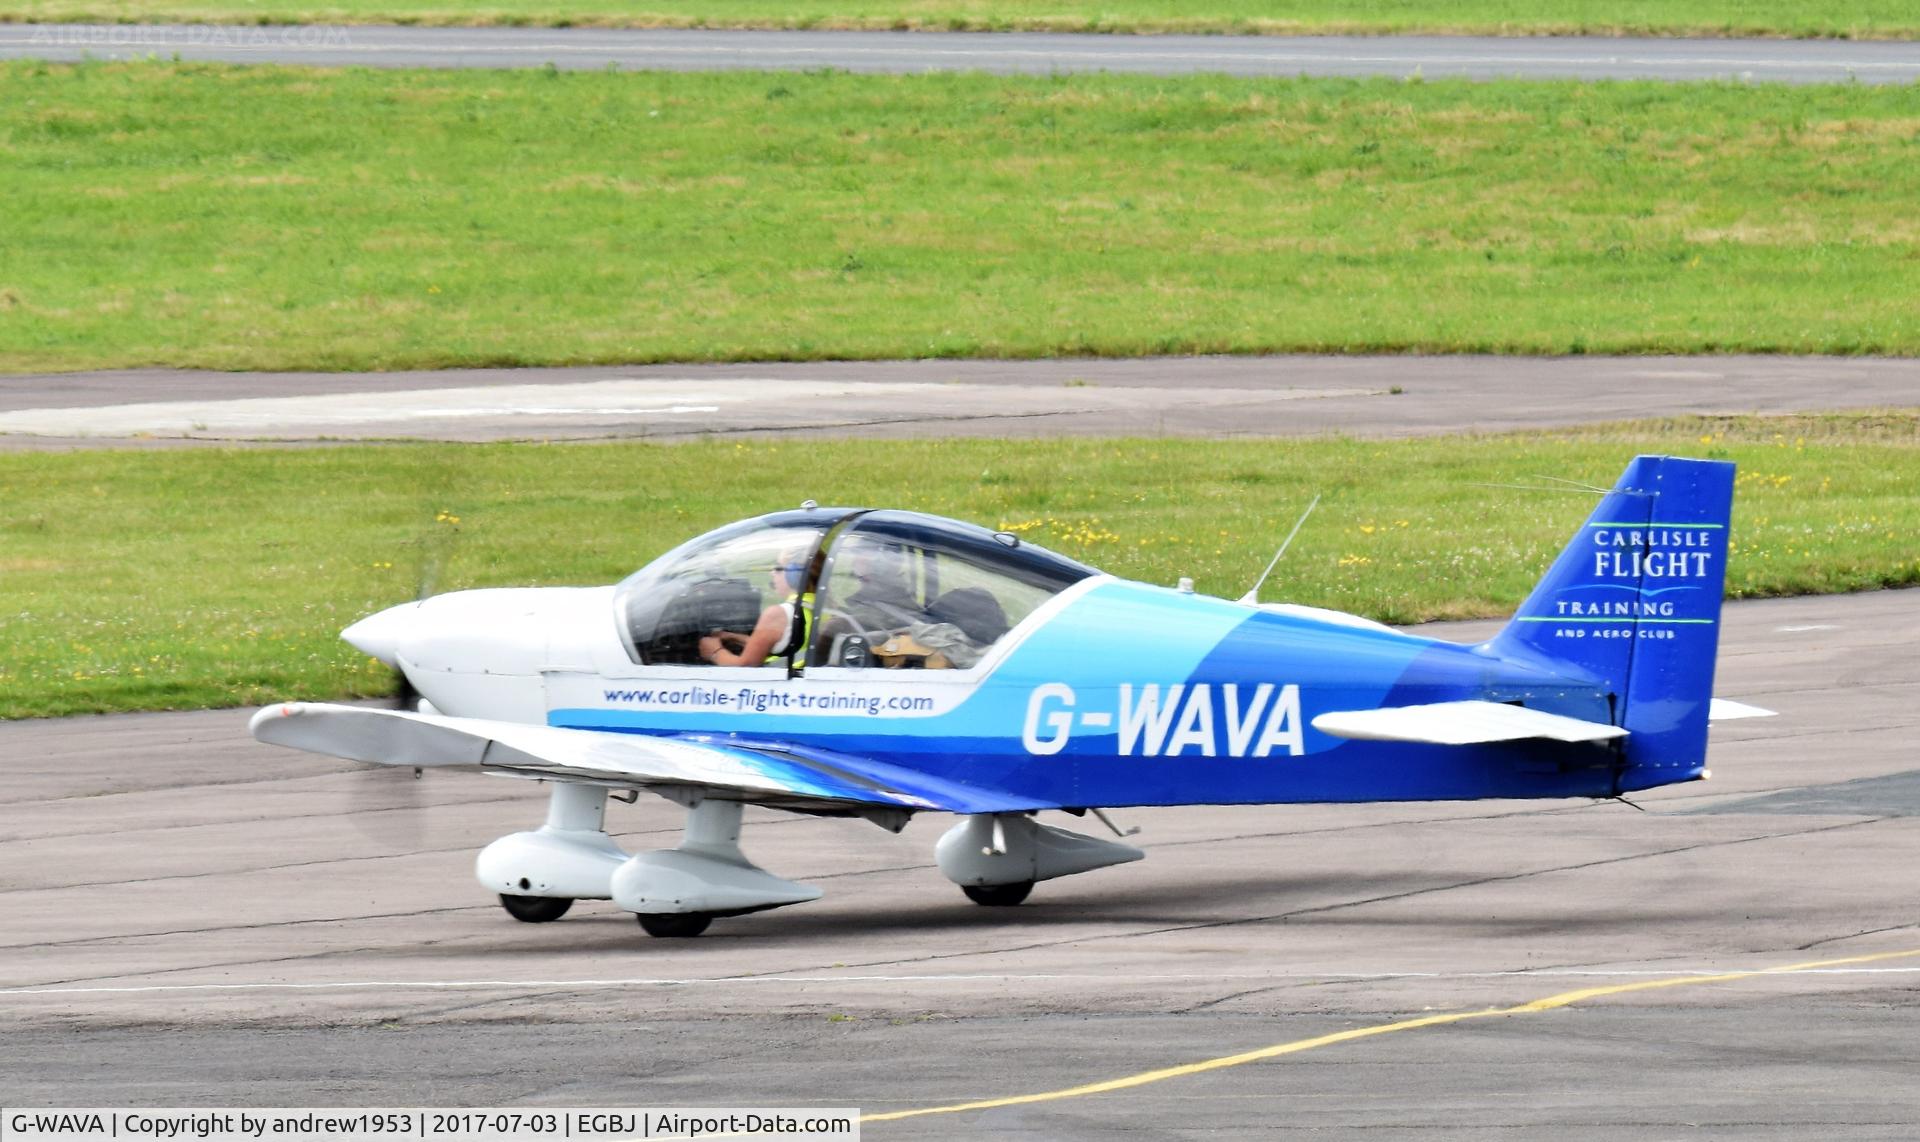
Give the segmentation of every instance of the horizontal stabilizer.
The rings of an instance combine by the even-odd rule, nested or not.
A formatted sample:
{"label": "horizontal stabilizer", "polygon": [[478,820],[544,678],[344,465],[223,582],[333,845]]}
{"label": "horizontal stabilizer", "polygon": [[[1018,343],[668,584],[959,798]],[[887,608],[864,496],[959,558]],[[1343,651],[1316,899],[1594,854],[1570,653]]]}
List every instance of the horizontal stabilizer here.
{"label": "horizontal stabilizer", "polygon": [[1508,704],[1474,700],[1378,709],[1323,713],[1311,720],[1313,727],[1323,733],[1347,739],[1457,745],[1537,738],[1569,742],[1598,741],[1625,736],[1628,731],[1616,726],[1577,719]]}
{"label": "horizontal stabilizer", "polygon": [[1777,716],[1777,712],[1725,699],[1713,698],[1710,702],[1708,716],[1710,722],[1727,721],[1748,718]]}

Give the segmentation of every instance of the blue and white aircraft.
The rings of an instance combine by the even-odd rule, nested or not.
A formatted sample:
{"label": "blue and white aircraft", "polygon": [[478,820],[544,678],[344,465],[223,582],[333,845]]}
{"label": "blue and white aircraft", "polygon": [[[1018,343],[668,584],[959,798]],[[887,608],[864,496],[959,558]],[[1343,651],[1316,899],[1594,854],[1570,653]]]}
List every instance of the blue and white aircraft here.
{"label": "blue and white aircraft", "polygon": [[[1359,617],[1309,607],[1236,602],[1115,578],[1006,534],[914,512],[809,506],[735,523],[681,545],[615,587],[467,590],[390,608],[348,627],[343,638],[399,670],[424,699],[417,712],[298,702],[263,708],[250,723],[258,740],[366,762],[409,767],[459,767],[551,783],[546,824],[496,840],[478,856],[476,876],[517,920],[554,921],[577,899],[610,899],[655,936],[697,936],[712,920],[817,899],[821,891],[755,867],[738,847],[743,805],[866,819],[895,832],[920,811],[960,816],[935,848],[939,869],[981,905],[1018,905],[1037,882],[1142,858],[1139,848],[1037,822],[1036,813],[1166,805],[1608,797],[1705,777],[1708,718],[1767,712],[1711,699],[1733,486],[1732,463],[1644,455],[1634,459],[1507,626],[1491,640],[1471,647],[1409,635]],[[609,792],[655,792],[687,809],[686,836],[675,849],[628,854],[604,829]],[[785,645],[740,662],[757,629],[774,629]]]}

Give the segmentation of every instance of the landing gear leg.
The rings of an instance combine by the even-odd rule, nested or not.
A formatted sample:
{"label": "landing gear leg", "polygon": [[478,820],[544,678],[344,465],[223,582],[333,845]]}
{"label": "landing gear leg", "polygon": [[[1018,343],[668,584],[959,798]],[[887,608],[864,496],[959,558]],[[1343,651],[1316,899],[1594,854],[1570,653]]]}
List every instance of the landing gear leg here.
{"label": "landing gear leg", "polygon": [[1143,858],[1144,853],[1136,848],[1040,824],[1028,813],[968,815],[941,837],[936,846],[936,861],[944,876],[960,886],[970,900],[988,907],[1010,907],[1025,902],[1036,882],[1066,876]]}
{"label": "landing gear leg", "polygon": [[477,858],[475,869],[479,883],[498,895],[503,908],[518,921],[544,924],[565,916],[575,899],[608,899],[611,876],[628,857],[604,831],[605,788],[558,781],[551,790],[546,823],[539,829],[503,837],[487,847]]}
{"label": "landing gear leg", "polygon": [[738,847],[743,807],[738,801],[701,798],[689,800],[686,833],[676,849],[636,854],[617,869],[610,882],[614,904],[635,914],[643,931],[655,937],[684,938],[700,935],[716,917],[734,916],[817,899],[820,889],[785,881],[750,863]]}

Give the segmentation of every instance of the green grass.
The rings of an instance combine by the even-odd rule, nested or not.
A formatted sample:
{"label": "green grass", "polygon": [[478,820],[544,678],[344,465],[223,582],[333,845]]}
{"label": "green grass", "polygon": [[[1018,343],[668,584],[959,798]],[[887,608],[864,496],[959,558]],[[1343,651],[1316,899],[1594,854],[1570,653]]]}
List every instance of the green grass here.
{"label": "green grass", "polygon": [[612,583],[677,542],[731,519],[796,505],[803,500],[917,508],[1003,527],[1117,574],[1165,583],[1192,575],[1201,591],[1238,597],[1253,581],[1312,494],[1325,497],[1262,597],[1325,605],[1397,622],[1508,613],[1592,508],[1590,494],[1497,488],[1547,475],[1609,486],[1636,451],[1728,457],[1741,463],[1729,574],[1734,596],[1841,591],[1920,583],[1920,412],[1827,418],[1679,420],[1570,432],[1387,442],[1316,440],[1210,442],[1193,440],[953,441],[884,448],[871,442],[715,443],[689,445],[399,445],[290,450],[120,451],[0,455],[0,717],[210,706],[383,692],[390,674],[337,640],[337,631],[360,616],[414,596],[423,576],[439,591],[476,586]]}
{"label": "green grass", "polygon": [[712,0],[635,4],[618,0],[185,0],[22,0],[9,8],[3,19],[120,22],[519,24],[558,26],[819,28],[1298,34],[1378,34],[1420,32],[1553,35],[1570,34],[1903,38],[1920,34],[1920,15],[1909,0],[1687,0],[1553,0],[1525,4],[1512,0],[1213,0],[1196,3],[1147,0],[1021,2],[1017,0],[901,0],[798,5],[789,0]]}
{"label": "green grass", "polygon": [[153,63],[68,67],[15,63],[0,70],[0,371],[164,364],[235,369],[414,367],[709,360],[1378,351],[1920,353],[1920,87],[1782,86],[926,76],[315,71]]}

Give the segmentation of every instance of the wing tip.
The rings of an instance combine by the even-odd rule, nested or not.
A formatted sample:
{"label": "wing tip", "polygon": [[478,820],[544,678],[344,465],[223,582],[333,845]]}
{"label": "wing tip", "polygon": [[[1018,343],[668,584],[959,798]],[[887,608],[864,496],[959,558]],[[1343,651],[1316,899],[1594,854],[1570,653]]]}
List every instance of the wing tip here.
{"label": "wing tip", "polygon": [[262,730],[279,719],[292,716],[298,712],[299,703],[277,703],[260,708],[249,719],[248,726],[250,734],[257,739],[261,738]]}

